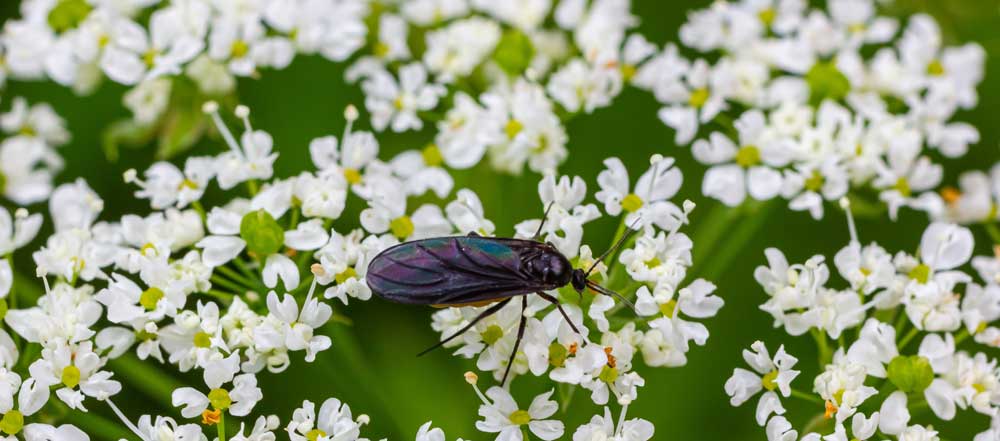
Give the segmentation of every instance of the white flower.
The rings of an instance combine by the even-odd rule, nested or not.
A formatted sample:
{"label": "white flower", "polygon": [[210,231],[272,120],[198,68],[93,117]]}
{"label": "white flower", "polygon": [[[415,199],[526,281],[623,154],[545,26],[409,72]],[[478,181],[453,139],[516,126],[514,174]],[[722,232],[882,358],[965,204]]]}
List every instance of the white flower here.
{"label": "white flower", "polygon": [[301,310],[293,297],[286,293],[280,301],[277,294],[272,291],[268,294],[267,301],[269,312],[263,323],[254,330],[255,343],[257,350],[265,352],[283,348],[292,351],[306,350],[305,358],[308,363],[314,361],[317,353],[330,347],[331,343],[329,336],[315,335],[314,331],[328,321],[332,313],[330,306],[320,302],[312,296],[315,285],[315,281]]}
{"label": "white flower", "polygon": [[842,347],[834,355],[833,363],[827,365],[824,372],[817,376],[814,382],[814,391],[826,400],[828,417],[835,415],[839,424],[854,415],[860,405],[869,398],[878,393],[874,387],[864,385],[867,374],[866,366],[851,361],[843,352]]}
{"label": "white flower", "polygon": [[423,122],[417,113],[421,111],[429,111],[437,106],[439,98],[446,94],[443,86],[427,82],[427,72],[424,66],[418,63],[411,63],[400,68],[398,82],[386,71],[377,71],[361,83],[366,96],[365,104],[372,117],[372,125],[378,132],[390,127],[395,133],[410,130],[418,130],[423,127]]}
{"label": "white flower", "polygon": [[531,433],[543,440],[556,440],[564,434],[564,426],[562,422],[548,419],[558,410],[558,404],[550,399],[553,391],[546,392],[535,397],[527,410],[520,409],[508,391],[495,385],[487,391],[485,396],[479,395],[483,403],[479,409],[479,415],[484,419],[476,422],[476,428],[482,432],[498,434],[497,440],[519,441],[523,439],[521,426],[527,426]]}
{"label": "white flower", "polygon": [[767,389],[758,402],[756,414],[758,424],[764,426],[771,414],[783,415],[785,410],[780,401],[776,389],[785,397],[789,397],[791,393],[791,383],[801,372],[793,369],[798,360],[786,353],[782,345],[773,358],[769,354],[763,342],[757,341],[751,347],[753,351],[743,350],[743,358],[755,372],[740,368],[734,369],[733,375],[728,379],[725,385],[726,392],[730,397],[730,404],[734,406],[740,406],[763,389]]}
{"label": "white flower", "polygon": [[42,357],[29,366],[31,377],[44,387],[60,385],[55,394],[71,408],[86,411],[83,402],[85,395],[103,400],[121,391],[121,383],[110,379],[113,373],[100,370],[104,362],[93,350],[93,344],[88,341],[74,346],[59,342],[54,348],[46,348],[42,350]]}
{"label": "white flower", "polygon": [[573,441],[646,441],[652,438],[654,434],[654,427],[649,421],[638,418],[631,419],[626,421],[624,417],[627,406],[623,406],[617,427],[609,409],[604,406],[604,415],[595,415],[588,424],[581,425],[573,434]]}
{"label": "white flower", "polygon": [[304,401],[302,406],[294,411],[292,419],[285,428],[291,441],[303,441],[315,439],[319,441],[350,440],[359,440],[361,426],[367,423],[368,419],[367,415],[359,415],[356,420],[352,416],[350,407],[336,398],[329,398],[321,405],[318,415],[315,409],[315,404],[308,400]]}
{"label": "white flower", "polygon": [[500,27],[495,21],[477,17],[452,22],[445,27],[426,33],[426,45],[427,49],[423,56],[423,62],[431,72],[438,75],[439,80],[448,83],[469,75],[487,56],[491,54],[500,38],[501,32]]}
{"label": "white flower", "polygon": [[735,124],[739,134],[739,147],[723,134],[715,132],[710,135],[709,140],[697,140],[692,147],[692,153],[699,162],[714,165],[706,172],[702,186],[703,194],[717,199],[730,206],[736,206],[743,202],[747,194],[758,200],[768,200],[778,195],[783,183],[782,175],[776,170],[789,162],[789,139],[781,137],[775,130],[767,125],[764,115],[760,111],[752,110],[742,114]]}
{"label": "white flower", "polygon": [[685,212],[668,200],[677,194],[683,179],[681,171],[675,167],[673,158],[663,158],[655,155],[651,161],[651,168],[641,175],[630,192],[628,171],[618,158],[610,158],[603,161],[607,168],[598,175],[598,183],[601,190],[595,194],[596,199],[604,204],[605,210],[609,215],[618,216],[624,209],[628,214],[625,219],[625,224],[633,228],[653,224],[665,230],[673,230],[686,220]]}

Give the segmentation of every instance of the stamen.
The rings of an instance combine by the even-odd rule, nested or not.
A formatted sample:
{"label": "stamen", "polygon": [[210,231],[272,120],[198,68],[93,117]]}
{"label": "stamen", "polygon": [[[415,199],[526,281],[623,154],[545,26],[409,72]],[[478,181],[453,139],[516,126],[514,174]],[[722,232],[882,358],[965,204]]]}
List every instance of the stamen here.
{"label": "stamen", "polygon": [[358,119],[359,113],[357,109],[353,104],[349,104],[345,109],[344,113],[344,117],[346,121],[345,128],[341,140],[342,145],[341,148],[343,151],[343,144],[346,144],[348,138],[351,132],[354,121]]}
{"label": "stamen", "polygon": [[130,168],[123,173],[123,179],[126,184],[134,184],[142,188],[146,188],[146,182],[142,180],[138,177],[138,173],[136,169]]}
{"label": "stamen", "polygon": [[21,220],[22,219],[26,219],[29,215],[29,214],[28,210],[22,207],[15,209],[15,219]]}
{"label": "stamen", "polygon": [[846,197],[842,197],[839,202],[841,207],[845,210],[847,218],[850,237],[851,237],[851,242],[860,244],[858,237],[854,220],[852,212],[850,208],[850,200]]}
{"label": "stamen", "polygon": [[470,384],[481,401],[486,405],[490,406],[492,404],[481,391],[478,387],[478,376],[475,372],[467,371],[464,375],[466,382]]}
{"label": "stamen", "polygon": [[118,407],[111,401],[109,397],[104,397],[102,401],[106,402],[119,419],[126,425],[126,427],[139,437],[142,441],[153,441],[146,438],[142,433],[131,421],[127,419]]}
{"label": "stamen", "polygon": [[228,146],[235,152],[243,157],[243,153],[238,143],[228,127],[224,124],[218,111],[218,103],[214,101],[209,101],[203,104],[202,110],[211,117],[217,129],[223,137]]}
{"label": "stamen", "polygon": [[252,137],[253,130],[249,120],[250,109],[244,105],[238,105],[234,112],[237,117],[243,121],[244,127],[246,133],[251,135],[246,138],[247,142],[252,145],[248,147],[253,147],[253,135]]}

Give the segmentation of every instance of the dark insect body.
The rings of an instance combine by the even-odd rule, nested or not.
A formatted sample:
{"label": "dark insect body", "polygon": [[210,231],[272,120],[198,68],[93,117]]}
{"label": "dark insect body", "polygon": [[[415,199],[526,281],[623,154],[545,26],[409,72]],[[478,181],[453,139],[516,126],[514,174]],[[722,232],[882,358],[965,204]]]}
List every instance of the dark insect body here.
{"label": "dark insect body", "polygon": [[[614,296],[632,306],[625,298],[587,279],[596,265],[623,244],[629,235],[625,235],[587,270],[573,268],[569,260],[551,244],[532,239],[495,238],[478,236],[473,233],[468,236],[441,237],[405,242],[384,250],[369,263],[366,280],[374,294],[389,301],[406,304],[444,306],[478,306],[496,302],[473,319],[466,326],[425,351],[421,355],[461,335],[480,321],[494,314],[516,297],[521,296],[522,310],[527,306],[527,295],[533,293],[554,304],[574,331],[579,332],[556,298],[544,292],[570,285],[580,294],[588,288],[602,294]],[[524,333],[526,318],[522,313],[515,345],[501,383],[504,384]]]}

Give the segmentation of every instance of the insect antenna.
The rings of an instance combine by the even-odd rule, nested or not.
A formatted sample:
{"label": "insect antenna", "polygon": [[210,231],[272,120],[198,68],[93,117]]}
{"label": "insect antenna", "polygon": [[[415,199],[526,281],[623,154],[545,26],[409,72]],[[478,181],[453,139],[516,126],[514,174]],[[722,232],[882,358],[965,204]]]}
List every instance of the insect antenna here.
{"label": "insect antenna", "polygon": [[639,314],[634,304],[629,300],[620,294],[614,291],[604,287],[600,285],[595,282],[588,280],[586,285],[591,289],[598,292],[598,293],[614,297],[625,304],[637,315]]}
{"label": "insect antenna", "polygon": [[588,278],[592,272],[603,260],[617,252],[631,237],[633,235],[639,231],[639,229],[635,228],[641,219],[638,219],[633,222],[631,226],[627,227],[627,231],[622,236],[616,243],[597,258],[587,270],[585,274]]}
{"label": "insect antenna", "polygon": [[489,307],[474,318],[464,327],[439,342],[417,354],[418,357],[423,355],[437,348],[442,346],[457,337],[463,334],[478,323],[480,321],[494,314],[510,302],[511,298],[507,298]]}
{"label": "insect antenna", "polygon": [[545,224],[548,218],[549,213],[555,201],[551,201],[547,206],[544,212],[543,217],[535,233],[532,237],[533,240],[538,240]]}

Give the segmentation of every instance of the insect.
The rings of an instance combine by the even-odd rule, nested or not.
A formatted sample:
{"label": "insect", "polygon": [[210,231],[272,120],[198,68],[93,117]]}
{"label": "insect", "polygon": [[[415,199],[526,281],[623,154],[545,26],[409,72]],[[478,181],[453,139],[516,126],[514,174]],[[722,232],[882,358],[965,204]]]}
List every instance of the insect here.
{"label": "insect", "polygon": [[399,244],[382,251],[369,264],[366,280],[373,293],[386,300],[406,304],[444,306],[482,306],[493,303],[461,329],[418,355],[423,355],[461,335],[482,320],[496,313],[516,297],[521,296],[522,312],[514,347],[500,385],[505,383],[525,330],[526,318],[523,313],[527,305],[527,295],[533,293],[555,305],[573,330],[580,333],[557,299],[544,292],[570,285],[581,295],[588,288],[598,293],[616,297],[634,310],[634,306],[621,295],[590,280],[589,276],[599,263],[617,250],[636,230],[631,228],[587,269],[573,268],[568,258],[558,251],[554,245],[538,240],[551,206],[550,203],[533,239],[495,238],[476,235],[441,237],[417,240]]}

